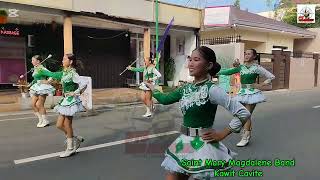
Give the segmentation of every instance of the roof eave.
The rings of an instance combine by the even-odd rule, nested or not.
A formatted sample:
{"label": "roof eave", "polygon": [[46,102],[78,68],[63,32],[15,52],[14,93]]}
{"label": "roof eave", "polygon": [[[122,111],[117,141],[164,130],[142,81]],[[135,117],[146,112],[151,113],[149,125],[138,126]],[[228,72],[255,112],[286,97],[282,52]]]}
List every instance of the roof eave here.
{"label": "roof eave", "polygon": [[286,35],[293,36],[297,38],[315,38],[317,33],[309,31],[305,32],[300,32],[292,31],[288,30],[284,31],[280,29],[276,28],[269,28],[253,26],[242,24],[236,24],[232,26],[228,25],[224,26],[205,26],[202,32],[209,31],[216,31],[229,29],[233,28],[242,29],[248,29],[254,31],[261,30],[265,32],[269,32],[285,34]]}
{"label": "roof eave", "polygon": [[303,30],[303,32],[300,32],[288,29],[287,30],[283,30],[279,28],[275,27],[276,28],[268,28],[264,27],[252,26],[244,24],[236,24],[237,27],[240,28],[242,27],[243,28],[257,29],[269,32],[274,32],[289,35],[293,36],[297,36],[301,38],[314,38],[316,37],[316,33],[314,32]]}

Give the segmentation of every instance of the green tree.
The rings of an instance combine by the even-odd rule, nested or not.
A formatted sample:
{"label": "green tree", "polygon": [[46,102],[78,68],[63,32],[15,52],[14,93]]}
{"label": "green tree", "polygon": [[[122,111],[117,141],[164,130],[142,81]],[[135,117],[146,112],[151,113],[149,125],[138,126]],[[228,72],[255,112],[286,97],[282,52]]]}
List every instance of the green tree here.
{"label": "green tree", "polygon": [[240,0],[235,0],[234,2],[234,6],[240,9]]}
{"label": "green tree", "polygon": [[278,4],[277,9],[287,8],[291,8],[295,6],[295,3],[291,0],[280,0]]}

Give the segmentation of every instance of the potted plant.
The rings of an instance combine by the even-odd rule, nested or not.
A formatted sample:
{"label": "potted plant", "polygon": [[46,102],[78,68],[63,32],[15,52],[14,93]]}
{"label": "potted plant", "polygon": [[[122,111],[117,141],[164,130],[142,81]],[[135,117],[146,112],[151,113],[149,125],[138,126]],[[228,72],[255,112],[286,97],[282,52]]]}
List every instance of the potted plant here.
{"label": "potted plant", "polygon": [[27,98],[28,96],[28,92],[27,81],[24,79],[18,79],[18,84],[16,85],[19,85],[20,93],[21,91],[22,98]]}
{"label": "potted plant", "polygon": [[55,87],[56,91],[55,96],[62,96],[62,86],[60,83],[59,85],[57,81],[56,83],[56,86]]}
{"label": "potted plant", "polygon": [[7,19],[8,15],[7,11],[5,10],[0,9],[0,24],[6,24],[7,23]]}
{"label": "potted plant", "polygon": [[175,61],[172,57],[167,60],[165,62],[164,68],[165,78],[169,87],[173,87],[173,82],[175,71]]}

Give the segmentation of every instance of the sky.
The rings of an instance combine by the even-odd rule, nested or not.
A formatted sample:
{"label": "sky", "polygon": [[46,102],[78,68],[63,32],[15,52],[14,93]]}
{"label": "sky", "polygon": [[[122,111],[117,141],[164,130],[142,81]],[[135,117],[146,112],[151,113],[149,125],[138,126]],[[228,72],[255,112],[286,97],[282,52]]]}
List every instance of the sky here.
{"label": "sky", "polygon": [[[196,7],[194,6],[199,6],[200,3],[201,5],[201,7],[215,6],[228,5],[233,5],[234,0],[161,0],[159,1],[165,2],[182,5],[184,6],[186,5]],[[256,13],[266,11],[272,10],[272,8],[267,6],[266,0],[240,0],[240,8],[244,10],[246,9],[250,12]]]}

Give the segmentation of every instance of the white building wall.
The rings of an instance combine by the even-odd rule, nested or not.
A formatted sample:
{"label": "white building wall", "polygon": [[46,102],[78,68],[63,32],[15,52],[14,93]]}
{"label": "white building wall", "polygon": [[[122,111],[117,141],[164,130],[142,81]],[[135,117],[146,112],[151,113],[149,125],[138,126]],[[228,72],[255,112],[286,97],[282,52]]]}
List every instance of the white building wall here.
{"label": "white building wall", "polygon": [[[177,86],[179,81],[179,80],[186,81],[188,80],[188,71],[189,73],[187,66],[187,56],[191,55],[192,51],[196,48],[196,35],[192,32],[172,32],[171,34],[170,32],[171,38],[171,57],[175,59],[176,69],[174,77],[174,85]],[[182,51],[181,47],[179,51],[179,43],[180,43],[184,44],[183,49]]]}

